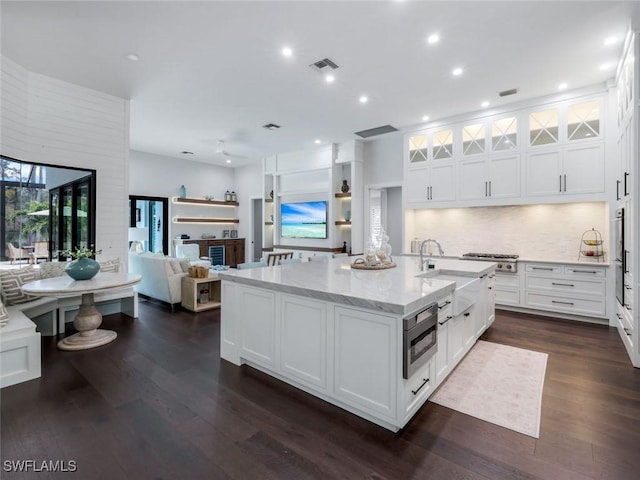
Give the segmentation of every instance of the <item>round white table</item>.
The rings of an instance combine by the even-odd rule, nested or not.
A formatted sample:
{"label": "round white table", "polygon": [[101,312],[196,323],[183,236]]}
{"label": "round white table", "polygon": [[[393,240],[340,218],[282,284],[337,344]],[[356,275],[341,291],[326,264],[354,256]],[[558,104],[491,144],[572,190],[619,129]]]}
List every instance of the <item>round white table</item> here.
{"label": "round white table", "polygon": [[67,275],[31,282],[22,286],[22,290],[26,293],[38,296],[45,296],[61,298],[82,295],[79,311],[74,320],[74,326],[78,332],[61,340],[58,344],[58,348],[62,350],[84,350],[111,343],[118,335],[114,331],[98,329],[102,321],[102,316],[95,306],[94,293],[125,288],[135,285],[142,279],[141,275],[130,273],[104,273],[100,272],[96,276],[89,280],[76,281]]}

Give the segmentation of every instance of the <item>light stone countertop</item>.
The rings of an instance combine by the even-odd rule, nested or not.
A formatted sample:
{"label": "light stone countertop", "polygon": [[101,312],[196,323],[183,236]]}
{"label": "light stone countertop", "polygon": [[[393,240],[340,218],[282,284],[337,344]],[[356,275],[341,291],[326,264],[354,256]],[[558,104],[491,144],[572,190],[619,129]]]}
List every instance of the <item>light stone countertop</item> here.
{"label": "light stone countertop", "polygon": [[[588,257],[582,257],[578,261],[575,255],[571,259],[553,258],[528,258],[525,256],[520,256],[517,260],[518,262],[535,263],[546,263],[572,265],[587,265],[609,267],[610,265],[608,254],[604,256],[605,261],[590,260]],[[419,253],[405,253],[407,254],[402,254],[403,256],[418,257]],[[444,256],[445,259],[459,259],[462,257],[456,256]],[[435,256],[431,258],[442,258]]]}
{"label": "light stone countertop", "polygon": [[[418,258],[410,256],[393,257],[398,267],[381,270],[367,270],[351,269],[350,264],[357,257],[342,257],[331,259],[327,262],[306,262],[236,271],[218,272],[218,276],[224,281],[230,281],[257,287],[394,314],[406,316],[447,295],[456,288],[455,282],[433,278],[419,278]],[[445,273],[476,277],[490,272],[497,264],[490,262],[462,260],[433,257],[435,269]]]}

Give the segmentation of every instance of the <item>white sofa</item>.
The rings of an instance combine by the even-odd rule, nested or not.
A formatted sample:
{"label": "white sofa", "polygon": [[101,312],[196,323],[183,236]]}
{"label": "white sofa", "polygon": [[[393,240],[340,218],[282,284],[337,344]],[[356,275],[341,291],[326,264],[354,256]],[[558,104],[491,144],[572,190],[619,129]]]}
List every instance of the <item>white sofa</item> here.
{"label": "white sofa", "polygon": [[170,304],[173,310],[174,304],[181,302],[181,287],[182,277],[187,275],[185,270],[189,265],[188,259],[181,261],[177,258],[164,256],[150,253],[143,253],[139,254],[130,254],[128,263],[129,272],[141,274],[142,280],[134,288],[141,295]]}

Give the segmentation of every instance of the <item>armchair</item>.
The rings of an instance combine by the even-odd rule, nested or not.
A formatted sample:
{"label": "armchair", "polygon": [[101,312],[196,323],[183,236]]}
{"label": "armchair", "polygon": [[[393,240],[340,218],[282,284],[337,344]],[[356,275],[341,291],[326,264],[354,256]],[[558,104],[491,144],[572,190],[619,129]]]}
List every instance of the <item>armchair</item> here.
{"label": "armchair", "polygon": [[38,259],[42,259],[49,260],[49,246],[47,241],[38,241],[34,243],[34,250],[33,254],[34,262],[37,263]]}
{"label": "armchair", "polygon": [[10,263],[13,264],[17,259],[19,264],[22,259],[30,259],[30,252],[25,249],[21,248],[17,248],[11,243],[7,243],[8,255],[10,259]]}
{"label": "armchair", "polygon": [[196,244],[181,244],[176,246],[176,257],[182,259],[187,259],[192,266],[202,266],[207,268],[211,268],[211,261],[206,257],[199,257],[199,246]]}

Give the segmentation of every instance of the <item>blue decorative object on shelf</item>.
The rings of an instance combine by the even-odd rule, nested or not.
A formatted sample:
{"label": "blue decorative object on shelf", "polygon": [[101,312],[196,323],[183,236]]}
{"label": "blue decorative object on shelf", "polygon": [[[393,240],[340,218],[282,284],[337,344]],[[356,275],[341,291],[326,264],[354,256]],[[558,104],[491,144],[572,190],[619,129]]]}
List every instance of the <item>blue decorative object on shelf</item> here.
{"label": "blue decorative object on shelf", "polygon": [[66,266],[65,271],[69,276],[75,280],[88,280],[94,277],[100,270],[100,265],[96,260],[89,258],[81,258],[71,262]]}
{"label": "blue decorative object on shelf", "polygon": [[186,189],[184,185],[181,185],[179,189],[179,194],[180,198],[186,198]]}

